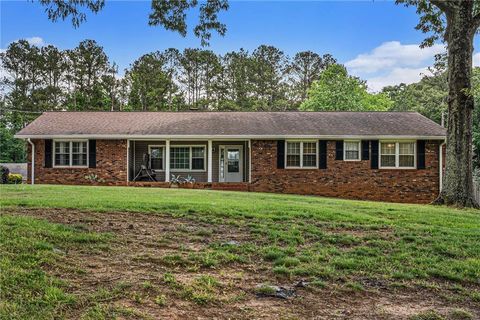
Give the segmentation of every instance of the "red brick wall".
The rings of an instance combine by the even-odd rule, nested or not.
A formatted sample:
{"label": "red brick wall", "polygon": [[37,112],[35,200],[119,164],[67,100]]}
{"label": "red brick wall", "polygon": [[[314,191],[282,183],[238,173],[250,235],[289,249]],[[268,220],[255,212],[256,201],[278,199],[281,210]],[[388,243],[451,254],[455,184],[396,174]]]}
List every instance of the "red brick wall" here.
{"label": "red brick wall", "polygon": [[[44,140],[32,140],[35,144],[35,183],[48,184],[80,184],[127,185],[127,162],[126,157],[127,147],[126,140],[96,140],[96,168],[44,168]],[[85,179],[85,175],[91,174],[95,174],[106,181],[100,183],[93,183]],[[30,184],[31,178],[31,147],[28,143],[28,181]]]}
{"label": "red brick wall", "polygon": [[[428,141],[426,145],[426,169],[422,170],[409,169],[405,170],[380,169],[372,170],[370,166],[370,161],[335,161],[335,141],[329,141],[327,146],[328,150],[327,169],[277,169],[277,141],[271,140],[252,140],[252,164],[251,175],[252,183],[246,189],[252,191],[316,195],[354,199],[390,201],[395,202],[427,203],[435,199],[439,190],[438,150],[439,141]],[[44,168],[44,140],[35,140],[35,183],[54,184],[97,184],[84,179],[85,175],[92,173],[105,180],[104,185],[127,185],[127,166],[126,151],[127,145],[125,140],[97,140],[96,149],[97,168]],[[31,152],[29,144],[28,149],[29,163],[28,170],[29,183],[31,174],[30,170]]]}
{"label": "red brick wall", "polygon": [[396,202],[429,203],[436,198],[439,188],[438,151],[438,141],[426,141],[426,170],[405,169],[394,170],[390,169],[379,169],[371,170],[369,161],[345,161],[335,160],[335,141],[328,141],[327,148],[328,155],[327,160],[327,169],[277,169],[277,141],[269,141],[253,140],[252,145],[252,151],[251,191],[302,194],[353,199],[376,200]]}

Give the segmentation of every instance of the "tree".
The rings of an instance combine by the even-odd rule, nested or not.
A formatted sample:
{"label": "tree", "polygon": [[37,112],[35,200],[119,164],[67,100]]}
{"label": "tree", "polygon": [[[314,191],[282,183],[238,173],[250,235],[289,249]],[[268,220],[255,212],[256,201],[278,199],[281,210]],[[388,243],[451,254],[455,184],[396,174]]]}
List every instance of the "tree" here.
{"label": "tree", "polygon": [[338,64],[332,64],[325,69],[320,75],[318,80],[314,81],[308,92],[308,99],[301,104],[300,109],[306,111],[350,111],[387,110],[392,104],[391,100],[384,94],[371,94],[367,92],[367,88],[365,82],[355,77],[348,75],[346,68]]}
{"label": "tree", "polygon": [[223,98],[219,108],[222,110],[250,110],[252,105],[252,85],[250,81],[250,73],[252,62],[248,52],[241,48],[238,52],[228,52],[222,59],[223,68],[222,69],[222,81],[219,90],[222,90],[223,94]]}
{"label": "tree", "polygon": [[431,76],[424,76],[418,83],[414,83],[407,85],[402,83],[398,85],[385,87],[381,91],[388,96],[393,102],[391,109],[393,111],[416,111],[440,124],[442,120],[442,115],[445,116],[447,109],[448,83],[446,72]]}
{"label": "tree", "polygon": [[33,112],[37,111],[40,104],[34,97],[36,97],[35,93],[41,86],[41,71],[40,48],[30,45],[26,40],[21,40],[10,44],[5,52],[0,53],[0,57],[2,68],[6,74],[1,80],[2,87],[8,92],[2,105],[2,108],[5,113],[1,116],[9,117],[10,129],[18,131],[32,121],[35,117]]}
{"label": "tree", "polygon": [[[199,11],[199,22],[194,28],[194,35],[201,39],[202,46],[207,46],[212,35],[212,30],[223,36],[226,32],[226,25],[218,21],[218,12],[223,11],[228,9],[229,5],[227,0],[207,0],[200,3],[196,0],[179,0],[175,1],[167,0],[152,0],[151,5],[152,10],[149,16],[149,25],[153,26],[162,25],[165,29],[177,32],[185,37],[187,33],[187,23],[186,25],[187,11],[192,9],[198,7]],[[86,10],[97,13],[104,8],[105,0],[67,0],[63,1],[53,0],[40,0],[39,3],[47,8],[44,9],[49,19],[54,22],[60,19],[65,20],[70,17],[72,25],[76,28],[86,20]]]}
{"label": "tree", "polygon": [[272,46],[262,45],[253,51],[251,58],[249,77],[255,98],[255,110],[269,111],[276,110],[285,110],[289,107],[286,101],[286,93],[287,87],[285,82],[286,68],[288,60],[284,53],[279,49]]}
{"label": "tree", "polygon": [[446,168],[442,191],[435,202],[440,204],[455,205],[461,207],[480,207],[473,198],[472,135],[474,100],[471,82],[472,72],[473,40],[480,24],[479,1],[408,0],[397,0],[397,3],[416,6],[420,19],[417,29],[430,34],[421,45],[430,47],[436,40],[441,39],[447,43],[448,65],[448,112],[446,158]]}
{"label": "tree", "polygon": [[66,52],[68,67],[68,73],[66,77],[71,86],[71,92],[68,104],[68,109],[73,110],[109,110],[112,106],[105,100],[104,92],[102,86],[102,78],[103,76],[112,74],[112,67],[110,66],[108,58],[102,47],[93,40],[84,40],[75,48]]}
{"label": "tree", "polygon": [[146,54],[141,57],[133,63],[131,69],[126,72],[126,77],[130,82],[130,86],[129,105],[133,110],[152,111],[170,110],[171,107],[169,99],[171,93],[176,91],[176,87],[169,76],[166,70],[165,63],[166,58],[163,54],[157,51],[157,52]]}
{"label": "tree", "polygon": [[336,63],[336,61],[329,53],[322,56],[312,51],[302,51],[295,54],[293,61],[289,64],[288,71],[290,80],[294,93],[294,100],[300,102],[304,101],[307,97],[307,93],[313,82],[313,81],[318,80],[322,71],[329,65]]}
{"label": "tree", "polygon": [[[393,103],[391,110],[398,111],[416,111],[437,122],[441,123],[443,113],[447,110],[448,82],[446,69],[442,68],[441,70],[433,70],[433,75],[429,76],[425,76],[417,83],[413,83],[408,85],[402,84],[395,86],[386,87],[381,91],[389,96]],[[473,160],[474,174],[476,171],[478,177],[480,174],[480,68],[473,68],[472,83],[475,102],[475,108],[473,112],[473,127],[472,131],[473,141]]]}

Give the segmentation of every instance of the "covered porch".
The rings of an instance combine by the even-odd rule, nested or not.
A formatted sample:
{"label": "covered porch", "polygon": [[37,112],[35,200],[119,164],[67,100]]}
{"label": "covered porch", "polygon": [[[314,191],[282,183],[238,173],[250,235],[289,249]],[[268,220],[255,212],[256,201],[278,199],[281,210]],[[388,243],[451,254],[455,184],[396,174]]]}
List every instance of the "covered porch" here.
{"label": "covered porch", "polygon": [[[130,185],[146,186],[151,185],[168,185],[177,177],[184,179],[192,178],[198,187],[213,188],[219,184],[246,185],[250,180],[250,140],[195,140],[167,139],[161,140],[129,139],[127,143],[127,166],[128,181]],[[152,174],[152,178],[145,174],[145,167]]]}

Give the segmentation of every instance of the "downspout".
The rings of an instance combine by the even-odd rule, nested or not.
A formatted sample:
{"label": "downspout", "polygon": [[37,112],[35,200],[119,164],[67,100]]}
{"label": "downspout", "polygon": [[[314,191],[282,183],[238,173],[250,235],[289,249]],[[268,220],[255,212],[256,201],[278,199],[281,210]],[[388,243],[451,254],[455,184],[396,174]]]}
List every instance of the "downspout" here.
{"label": "downspout", "polygon": [[34,172],[35,156],[35,145],[31,140],[29,137],[27,140],[30,145],[31,145],[32,149],[31,166],[31,184],[34,185],[34,180],[35,176]]}
{"label": "downspout", "polygon": [[130,177],[130,172],[129,168],[130,164],[129,162],[130,155],[129,157],[130,151],[130,141],[131,140],[127,139],[127,152],[126,163],[127,169],[126,167],[127,177],[127,182],[126,180],[127,185],[129,185]]}
{"label": "downspout", "polygon": [[441,143],[439,147],[439,190],[441,193],[443,186],[443,147],[446,143],[445,141]]}

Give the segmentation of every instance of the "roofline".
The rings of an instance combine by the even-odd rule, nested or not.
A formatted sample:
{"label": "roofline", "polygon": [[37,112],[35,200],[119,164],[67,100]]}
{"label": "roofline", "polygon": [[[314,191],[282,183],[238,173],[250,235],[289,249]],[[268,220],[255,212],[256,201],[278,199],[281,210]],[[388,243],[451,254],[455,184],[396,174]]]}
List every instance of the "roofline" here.
{"label": "roofline", "polygon": [[431,136],[425,135],[137,135],[115,134],[88,134],[56,135],[24,135],[18,134],[13,137],[21,139],[97,139],[102,140],[133,139],[137,139],[154,140],[152,139],[171,140],[175,139],[190,140],[229,139],[264,139],[268,140],[289,139],[329,139],[333,140],[354,139],[370,140],[393,139],[406,139],[438,140],[445,140],[447,135],[435,135]]}

